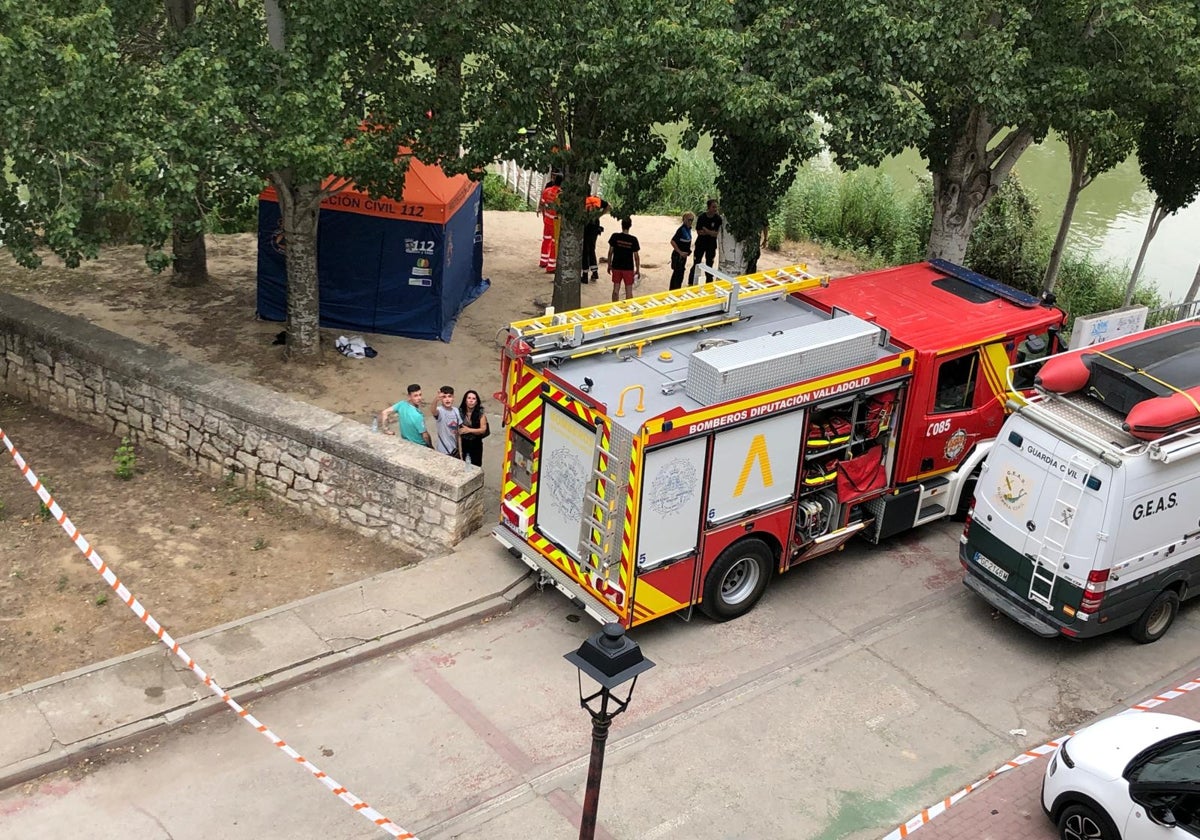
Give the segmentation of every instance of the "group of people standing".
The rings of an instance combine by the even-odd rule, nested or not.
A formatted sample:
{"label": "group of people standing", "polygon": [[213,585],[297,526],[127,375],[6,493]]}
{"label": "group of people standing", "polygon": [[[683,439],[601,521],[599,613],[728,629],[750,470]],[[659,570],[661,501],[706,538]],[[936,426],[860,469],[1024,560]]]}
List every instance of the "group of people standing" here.
{"label": "group of people standing", "polygon": [[[691,270],[688,276],[688,285],[696,285],[697,265],[703,260],[708,267],[712,267],[717,251],[719,234],[723,224],[717,199],[709,199],[705,211],[697,218],[692,212],[685,212],[682,217],[682,223],[671,240],[671,264],[672,272],[669,289],[674,290],[682,288],[688,257],[694,252]],[[705,282],[710,282],[712,277],[706,273]]]}
{"label": "group of people standing", "polygon": [[[431,435],[427,428],[422,410],[423,394],[420,384],[410,384],[407,389],[407,398],[381,410],[378,416],[379,427],[385,434],[398,435],[405,440],[418,445],[434,448],[443,454],[463,460],[482,468],[483,441],[491,433],[479,393],[472,389],[465,392],[457,407],[454,402],[455,388],[446,384],[439,388],[438,397],[430,413],[435,429],[435,435]],[[393,430],[388,426],[392,417],[396,417],[397,429]]]}
{"label": "group of people standing", "polygon": [[[687,285],[696,285],[697,265],[702,261],[709,267],[713,266],[723,222],[717,199],[708,199],[705,211],[698,216],[690,211],[683,214],[682,223],[670,240],[672,273],[669,288],[675,290],[682,287],[689,256],[693,257]],[[620,300],[623,287],[626,300],[631,296],[633,286],[641,279],[640,242],[630,232],[632,221],[630,217],[621,219],[621,231],[609,237],[607,263],[613,286],[612,301]],[[543,220],[543,236],[539,266],[549,273],[555,273],[557,266],[557,245],[559,229],[558,204],[563,175],[555,173],[541,193],[537,211]],[[582,264],[580,271],[580,283],[598,282],[599,270],[596,247],[603,228],[599,222],[600,216],[609,210],[609,203],[589,193],[584,204],[589,216],[584,228]],[[711,281],[712,276],[706,273],[705,282]]]}

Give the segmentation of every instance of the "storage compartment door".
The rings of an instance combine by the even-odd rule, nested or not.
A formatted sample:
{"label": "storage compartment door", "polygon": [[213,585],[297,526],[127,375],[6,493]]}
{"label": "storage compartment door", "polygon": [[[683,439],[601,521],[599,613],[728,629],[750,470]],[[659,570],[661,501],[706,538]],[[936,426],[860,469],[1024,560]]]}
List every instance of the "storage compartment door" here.
{"label": "storage compartment door", "polygon": [[583,517],[585,492],[591,484],[595,439],[594,429],[547,401],[544,405],[536,515],[536,528],[547,538],[553,541],[575,559],[580,559],[579,547],[580,529]]}
{"label": "storage compartment door", "polygon": [[801,410],[765,419],[718,433],[715,437],[707,517],[709,527],[735,519],[751,511],[768,509],[791,498],[795,490],[801,438],[805,427],[805,413]]}
{"label": "storage compartment door", "polygon": [[645,458],[637,544],[638,570],[642,572],[658,567],[672,560],[682,559],[695,554],[698,544],[706,446],[706,439],[700,438],[649,452]]}

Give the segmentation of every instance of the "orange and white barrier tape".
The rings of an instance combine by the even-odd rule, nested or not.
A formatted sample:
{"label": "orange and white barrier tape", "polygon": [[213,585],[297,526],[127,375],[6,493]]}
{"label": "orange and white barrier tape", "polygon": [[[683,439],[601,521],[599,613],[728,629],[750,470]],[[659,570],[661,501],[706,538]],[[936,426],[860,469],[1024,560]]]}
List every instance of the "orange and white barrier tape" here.
{"label": "orange and white barrier tape", "polygon": [[9,437],[0,429],[0,440],[9,451],[17,466],[47,508],[72,541],[120,598],[160,641],[178,657],[205,685],[240,717],[291,759],[302,766],[341,800],[393,837],[403,840],[416,840],[415,836],[380,813],[356,796],[301,755],[242,707],[202,669],[191,658],[129,591],[61,509],[22,457]]}
{"label": "orange and white barrier tape", "polygon": [[[887,835],[881,840],[900,840],[907,837],[958,802],[970,793],[1007,771],[1049,754],[1057,748],[1067,736],[1063,737],[1034,748],[1020,754],[994,770],[982,779],[970,785],[941,801],[923,810]],[[1200,689],[1200,680],[1193,680],[1134,705],[1119,714],[1126,714],[1147,711],[1185,694]]]}

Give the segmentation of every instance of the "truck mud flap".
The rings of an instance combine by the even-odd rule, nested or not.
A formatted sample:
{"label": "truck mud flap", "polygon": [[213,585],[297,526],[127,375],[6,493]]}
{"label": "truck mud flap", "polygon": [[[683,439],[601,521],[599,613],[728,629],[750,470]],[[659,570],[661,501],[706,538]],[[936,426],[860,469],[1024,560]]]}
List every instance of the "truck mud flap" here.
{"label": "truck mud flap", "polygon": [[563,594],[577,607],[601,623],[621,623],[620,617],[602,602],[584,589],[567,575],[525,544],[503,525],[494,527],[492,534],[512,555],[519,558],[539,576],[539,586],[551,584]]}
{"label": "truck mud flap", "polygon": [[976,593],[991,605],[1028,630],[1044,638],[1053,638],[1060,635],[1060,629],[1055,624],[1028,611],[1006,594],[997,591],[984,581],[976,577],[969,570],[964,576],[963,584]]}

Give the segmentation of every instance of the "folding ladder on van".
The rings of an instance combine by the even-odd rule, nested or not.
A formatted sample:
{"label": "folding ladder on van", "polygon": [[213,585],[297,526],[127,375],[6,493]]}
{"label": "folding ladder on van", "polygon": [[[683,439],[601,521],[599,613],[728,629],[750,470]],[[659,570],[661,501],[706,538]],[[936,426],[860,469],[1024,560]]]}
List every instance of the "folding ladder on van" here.
{"label": "folding ladder on van", "polygon": [[[1046,524],[1040,546],[1033,565],[1028,598],[1046,608],[1051,609],[1053,591],[1064,556],[1067,543],[1074,526],[1087,479],[1097,462],[1077,453],[1067,465],[1067,474],[1059,485],[1058,492],[1050,512],[1050,520]],[[1071,479],[1072,472],[1079,477],[1075,480]]]}

